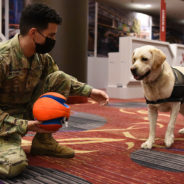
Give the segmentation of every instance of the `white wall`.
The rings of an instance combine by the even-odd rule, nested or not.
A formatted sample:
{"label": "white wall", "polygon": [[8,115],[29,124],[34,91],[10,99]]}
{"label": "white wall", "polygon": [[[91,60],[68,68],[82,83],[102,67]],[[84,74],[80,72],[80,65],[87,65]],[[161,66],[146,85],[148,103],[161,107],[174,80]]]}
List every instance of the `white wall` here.
{"label": "white wall", "polygon": [[88,57],[87,77],[87,83],[92,86],[99,89],[106,89],[108,84],[108,58],[102,57]]}
{"label": "white wall", "polygon": [[176,66],[180,66],[184,67],[184,45],[178,44],[171,44],[171,47],[174,53],[174,57],[173,64],[171,65]]}

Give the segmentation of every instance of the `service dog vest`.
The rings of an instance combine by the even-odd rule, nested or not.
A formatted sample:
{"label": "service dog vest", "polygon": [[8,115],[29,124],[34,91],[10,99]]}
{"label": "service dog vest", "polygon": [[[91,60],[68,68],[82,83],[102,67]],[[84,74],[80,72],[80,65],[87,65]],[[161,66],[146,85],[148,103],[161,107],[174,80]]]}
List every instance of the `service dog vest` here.
{"label": "service dog vest", "polygon": [[184,74],[183,74],[178,70],[174,68],[172,68],[175,78],[174,88],[173,89],[172,93],[170,97],[165,99],[160,99],[156,101],[150,101],[145,98],[146,99],[146,103],[149,104],[158,104],[168,102],[179,102],[183,103],[184,101]]}

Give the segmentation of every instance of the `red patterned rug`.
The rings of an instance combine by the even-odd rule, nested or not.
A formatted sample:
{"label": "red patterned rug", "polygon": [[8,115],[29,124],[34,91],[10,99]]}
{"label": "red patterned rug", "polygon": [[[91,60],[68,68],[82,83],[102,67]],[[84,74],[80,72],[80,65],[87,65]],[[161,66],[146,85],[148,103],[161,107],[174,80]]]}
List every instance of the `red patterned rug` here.
{"label": "red patterned rug", "polygon": [[[107,122],[104,126],[85,131],[58,132],[53,136],[62,144],[72,147],[76,152],[75,158],[71,159],[66,159],[43,156],[36,156],[34,157],[29,154],[30,146],[33,136],[31,136],[32,132],[29,132],[27,136],[23,138],[22,145],[27,154],[30,166],[38,166],[55,169],[71,174],[84,179],[94,184],[163,184],[180,184],[184,183],[183,178],[183,172],[171,172],[162,170],[147,168],[149,167],[142,166],[132,161],[130,157],[131,153],[139,149],[141,144],[145,141],[148,136],[149,126],[147,115],[147,108],[143,107],[137,108],[106,106],[101,106],[93,101],[89,101],[88,103],[71,105],[72,111],[88,113],[94,114],[105,118]],[[184,155],[184,136],[178,134],[178,130],[184,127],[183,118],[179,114],[175,128],[175,142],[171,149],[166,149],[164,145],[164,135],[169,119],[169,114],[165,113],[160,113],[158,118],[156,140],[153,150],[178,154]],[[143,102],[145,101],[142,99],[122,100],[116,99],[111,99],[110,103],[129,102]]]}

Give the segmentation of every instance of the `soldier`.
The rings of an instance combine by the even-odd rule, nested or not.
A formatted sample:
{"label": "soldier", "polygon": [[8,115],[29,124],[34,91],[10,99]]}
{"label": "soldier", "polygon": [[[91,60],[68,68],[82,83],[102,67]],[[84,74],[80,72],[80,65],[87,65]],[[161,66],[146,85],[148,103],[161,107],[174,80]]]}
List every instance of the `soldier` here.
{"label": "soldier", "polygon": [[33,4],[28,6],[23,10],[20,21],[20,34],[15,35],[12,39],[0,44],[0,178],[10,178],[16,176],[22,172],[28,164],[25,153],[21,147],[21,137],[25,135],[29,131],[35,131],[36,134],[32,142],[31,150],[31,154],[36,155],[46,155],[64,158],[70,158],[74,157],[74,150],[66,146],[60,146],[52,136],[52,132],[46,131],[37,126],[42,122],[33,120],[32,113],[32,105],[37,98],[43,93],[50,91],[59,92],[67,98],[70,95],[78,95],[90,97],[95,100],[104,104],[108,103],[109,98],[107,94],[101,90],[95,89],[88,85],[80,82],[75,78],[59,70],[56,64],[48,53],[54,47],[57,28],[62,19],[56,12],[56,11],[43,4]]}

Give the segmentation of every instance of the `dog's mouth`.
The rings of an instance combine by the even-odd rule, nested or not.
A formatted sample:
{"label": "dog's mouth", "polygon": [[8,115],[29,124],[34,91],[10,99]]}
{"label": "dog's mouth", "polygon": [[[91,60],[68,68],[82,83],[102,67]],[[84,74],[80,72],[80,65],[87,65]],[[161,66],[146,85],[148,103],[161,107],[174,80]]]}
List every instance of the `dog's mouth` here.
{"label": "dog's mouth", "polygon": [[148,70],[144,75],[140,75],[134,74],[133,75],[136,80],[141,80],[148,76],[150,74],[151,70]]}

